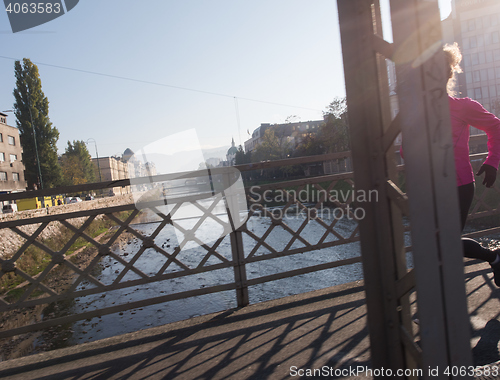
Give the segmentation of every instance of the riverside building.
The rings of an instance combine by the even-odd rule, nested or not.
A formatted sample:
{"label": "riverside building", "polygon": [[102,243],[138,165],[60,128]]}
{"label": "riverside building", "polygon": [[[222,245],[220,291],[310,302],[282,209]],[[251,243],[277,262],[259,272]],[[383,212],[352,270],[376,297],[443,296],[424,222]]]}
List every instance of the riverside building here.
{"label": "riverside building", "polygon": [[[443,21],[443,28],[444,42],[448,43],[457,42],[461,49],[463,56],[462,65],[463,73],[458,75],[458,81],[457,85],[458,97],[467,97],[477,100],[488,110],[498,116],[500,115],[500,0],[452,0],[452,11],[449,17]],[[471,134],[484,133],[471,127]]]}
{"label": "riverside building", "polygon": [[9,126],[7,123],[7,115],[0,112],[0,192],[6,193],[24,191],[27,186],[24,173],[25,169],[22,159],[22,155],[23,151],[20,143],[19,130],[15,127]]}

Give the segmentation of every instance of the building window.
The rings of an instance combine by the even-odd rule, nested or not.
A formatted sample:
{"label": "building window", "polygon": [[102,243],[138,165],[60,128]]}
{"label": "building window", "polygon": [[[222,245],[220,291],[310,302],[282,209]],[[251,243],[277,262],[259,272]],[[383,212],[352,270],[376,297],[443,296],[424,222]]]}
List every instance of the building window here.
{"label": "building window", "polygon": [[471,62],[472,66],[480,64],[479,63],[478,54],[476,53],[472,54],[471,55]]}
{"label": "building window", "polygon": [[14,162],[17,161],[17,155],[13,154],[10,154],[10,162]]}
{"label": "building window", "polygon": [[492,36],[491,40],[493,44],[499,43],[500,41],[500,36],[499,31],[494,31],[493,33],[492,31]]}
{"label": "building window", "polygon": [[482,24],[482,17],[478,17],[476,20],[476,28],[478,29],[482,29],[483,25]]}
{"label": "building window", "polygon": [[490,85],[489,88],[490,96],[493,98],[497,96],[496,86],[494,85]]}
{"label": "building window", "polygon": [[470,39],[468,38],[464,38],[462,39],[463,49],[469,49],[470,47]]}
{"label": "building window", "polygon": [[467,20],[463,20],[461,23],[462,34],[463,33],[469,32],[468,31],[468,22]]}
{"label": "building window", "polygon": [[0,171],[0,181],[7,181],[7,173],[5,172]]}
{"label": "building window", "polygon": [[488,80],[493,80],[494,82],[495,78],[495,75],[494,68],[488,68]]}
{"label": "building window", "polygon": [[486,51],[486,62],[489,63],[493,62],[493,52],[491,51]]}
{"label": "building window", "polygon": [[481,88],[475,88],[474,91],[474,95],[476,100],[481,99],[482,99]]}
{"label": "building window", "polygon": [[15,145],[15,138],[12,136],[8,136],[8,144],[11,145]]}
{"label": "building window", "polygon": [[0,162],[4,162],[5,160],[5,153],[1,152],[0,153]]}
{"label": "building window", "polygon": [[491,40],[490,35],[491,34],[487,33],[483,35],[484,39],[484,45],[487,46],[491,44]]}
{"label": "building window", "polygon": [[1,132],[0,135],[0,142],[3,142],[3,136]]}
{"label": "building window", "polygon": [[474,82],[480,82],[481,80],[480,76],[480,72],[479,70],[475,70],[474,72],[473,70],[473,78]]}
{"label": "building window", "polygon": [[470,19],[469,22],[469,31],[474,31],[476,29],[475,20],[476,19]]}
{"label": "building window", "polygon": [[0,119],[1,123],[6,124],[6,118],[5,117],[1,117]]}
{"label": "building window", "polygon": [[14,181],[18,182],[19,180],[19,173],[14,172],[13,171],[12,176],[13,181]]}
{"label": "building window", "polygon": [[486,81],[488,80],[487,73],[488,73],[486,69],[481,69],[480,71],[481,81]]}
{"label": "building window", "polygon": [[500,79],[500,67],[496,67],[495,70],[496,74],[496,78],[499,79]]}
{"label": "building window", "polygon": [[488,86],[482,86],[481,91],[482,89],[482,95],[484,99],[489,98],[489,91]]}
{"label": "building window", "polygon": [[486,52],[479,52],[478,54],[479,58],[479,62],[480,64],[484,64],[486,62],[485,53]]}
{"label": "building window", "polygon": [[492,15],[491,16],[491,20],[490,18],[491,24],[491,26],[497,26],[498,24],[498,15],[494,14]]}
{"label": "building window", "polygon": [[470,36],[470,48],[476,48],[478,46],[477,41],[477,40],[476,36],[472,36],[471,38]]}
{"label": "building window", "polygon": [[483,16],[483,24],[484,28],[488,28],[490,25],[490,15],[485,15],[487,16]]}
{"label": "building window", "polygon": [[495,49],[493,53],[494,59],[496,61],[500,61],[500,49]]}
{"label": "building window", "polygon": [[463,56],[463,62],[466,67],[469,67],[471,63],[470,55],[468,54],[467,54]]}

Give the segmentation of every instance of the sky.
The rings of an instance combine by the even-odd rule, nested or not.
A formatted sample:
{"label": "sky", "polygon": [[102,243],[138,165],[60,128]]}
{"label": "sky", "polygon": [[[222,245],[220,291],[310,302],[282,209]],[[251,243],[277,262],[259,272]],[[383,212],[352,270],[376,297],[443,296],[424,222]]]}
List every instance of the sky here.
{"label": "sky", "polygon": [[[195,128],[202,148],[207,149],[230,145],[232,137],[237,145],[242,144],[261,123],[283,123],[290,115],[301,121],[319,120],[331,100],[345,95],[337,6],[334,0],[156,0],[134,1],[128,0],[81,0],[72,10],[57,19],[25,31],[12,33],[6,11],[0,9],[0,111],[13,109],[14,61],[27,57],[38,66],[43,90],[49,101],[49,118],[59,131],[58,152],[63,154],[68,141],[89,140],[89,153],[95,158],[97,148],[100,157],[122,154],[127,147],[136,152],[147,145],[177,133]],[[442,19],[451,12],[450,0],[439,0]],[[15,126],[15,116],[7,112],[9,125]]]}

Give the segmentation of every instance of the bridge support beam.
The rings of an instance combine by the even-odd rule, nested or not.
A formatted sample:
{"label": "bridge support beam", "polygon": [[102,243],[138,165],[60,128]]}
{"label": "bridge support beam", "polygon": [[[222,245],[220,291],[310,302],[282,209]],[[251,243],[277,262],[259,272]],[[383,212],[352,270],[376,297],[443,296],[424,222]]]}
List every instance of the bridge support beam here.
{"label": "bridge support beam", "polygon": [[[429,368],[472,365],[466,303],[458,205],[444,63],[442,52],[440,19],[437,0],[391,0],[391,13],[395,43],[391,44],[382,39],[380,8],[378,0],[338,0],[339,13],[356,192],[378,190],[378,202],[364,203],[366,216],[360,223],[360,230],[373,368],[390,368],[394,370],[409,368],[422,368],[424,378],[430,378]],[[398,187],[392,144],[400,129],[403,133],[408,199]],[[393,121],[390,110],[386,58],[396,63],[399,114]],[[404,245],[403,214],[409,211],[414,269],[408,269]],[[409,293],[416,289],[421,345],[414,342],[416,326],[412,324]],[[437,378],[451,378],[442,371]]]}

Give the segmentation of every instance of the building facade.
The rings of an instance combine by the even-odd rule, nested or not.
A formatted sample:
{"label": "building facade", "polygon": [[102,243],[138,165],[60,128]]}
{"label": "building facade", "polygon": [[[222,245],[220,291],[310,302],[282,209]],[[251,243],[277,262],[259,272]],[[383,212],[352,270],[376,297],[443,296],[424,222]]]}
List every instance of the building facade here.
{"label": "building facade", "polygon": [[7,115],[0,112],[0,192],[12,192],[25,191],[27,186],[24,173],[25,169],[22,159],[22,155],[23,151],[20,142],[19,133],[18,129],[7,124]]}
{"label": "building facade", "polygon": [[[467,97],[477,100],[488,110],[500,117],[500,0],[452,0],[452,12],[448,18],[443,21],[443,35],[446,43],[458,42],[463,56],[462,65],[463,73],[458,75],[457,92],[457,97]],[[471,135],[480,132],[471,128]]]}
{"label": "building facade", "polygon": [[[100,172],[100,176],[103,182],[120,180],[129,178],[128,168],[128,164],[118,157],[99,157],[98,162],[96,158],[92,158],[92,162],[99,167]],[[115,187],[109,192],[117,195],[122,194],[130,194],[130,185],[125,187]]]}
{"label": "building facade", "polygon": [[294,146],[296,146],[301,143],[302,138],[308,134],[319,132],[321,126],[325,124],[325,119],[321,120],[302,122],[295,122],[280,124],[276,124],[262,123],[258,128],[253,131],[251,138],[244,142],[245,152],[252,152],[261,144],[266,130],[271,129],[273,130],[278,138],[286,138],[288,142]]}

